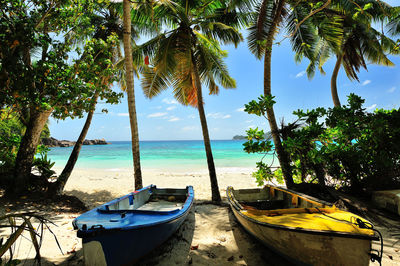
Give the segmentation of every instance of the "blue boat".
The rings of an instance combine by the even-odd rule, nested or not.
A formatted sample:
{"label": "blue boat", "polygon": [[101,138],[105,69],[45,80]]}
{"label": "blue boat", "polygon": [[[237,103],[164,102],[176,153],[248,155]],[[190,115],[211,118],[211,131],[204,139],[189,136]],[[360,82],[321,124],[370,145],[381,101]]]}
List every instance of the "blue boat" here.
{"label": "blue boat", "polygon": [[73,224],[74,228],[78,230],[77,234],[82,240],[84,257],[86,265],[129,265],[139,261],[140,258],[147,254],[169,238],[180,226],[184,221],[188,214],[192,206],[194,198],[193,186],[189,186],[184,189],[158,188],[154,184],[144,188],[113,200],[87,212],[74,219]]}

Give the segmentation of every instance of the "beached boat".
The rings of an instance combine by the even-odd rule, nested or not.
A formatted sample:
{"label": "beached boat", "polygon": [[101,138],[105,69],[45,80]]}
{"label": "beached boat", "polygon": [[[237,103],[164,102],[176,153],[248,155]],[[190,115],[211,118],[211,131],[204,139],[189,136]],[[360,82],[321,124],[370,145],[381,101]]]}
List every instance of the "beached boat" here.
{"label": "beached boat", "polygon": [[[266,246],[297,264],[306,265],[368,265],[371,257],[371,240],[378,240],[370,222],[352,213],[340,210],[333,205],[317,199],[288,189],[268,185],[261,189],[242,189],[236,190],[231,187],[227,187],[227,196],[233,213],[242,226]],[[372,259],[379,260],[379,253],[375,252]]]}
{"label": "beached boat", "polygon": [[85,263],[87,265],[128,265],[138,261],[142,257],[158,246],[166,240],[178,229],[185,219],[189,212],[193,203],[194,195],[193,187],[189,186],[184,189],[173,189],[169,188],[163,189],[152,185],[111,201],[87,212],[76,218],[73,222],[74,228],[78,230],[77,234],[82,240]]}

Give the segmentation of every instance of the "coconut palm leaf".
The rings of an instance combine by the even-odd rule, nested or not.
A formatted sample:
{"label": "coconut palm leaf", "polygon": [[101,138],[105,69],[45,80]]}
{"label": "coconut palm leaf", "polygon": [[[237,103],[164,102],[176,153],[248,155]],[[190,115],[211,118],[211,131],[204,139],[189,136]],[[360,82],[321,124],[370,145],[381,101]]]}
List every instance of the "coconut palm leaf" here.
{"label": "coconut palm leaf", "polygon": [[277,13],[277,5],[280,0],[264,0],[255,6],[255,12],[258,16],[253,16],[253,20],[250,27],[248,28],[249,34],[247,38],[249,50],[257,57],[255,58],[261,59],[265,52],[265,45],[266,39],[271,29],[272,23],[276,17],[280,23],[287,14],[287,10],[284,8],[281,13]]}
{"label": "coconut palm leaf", "polygon": [[400,34],[400,7],[394,7],[392,10],[392,14],[387,25],[388,30],[389,34],[394,35]]}
{"label": "coconut palm leaf", "polygon": [[219,41],[223,44],[235,44],[236,47],[238,45],[237,44],[243,40],[242,34],[236,29],[223,23],[219,22],[213,22],[205,21],[198,24],[201,30],[201,32],[209,38],[212,38]]}
{"label": "coconut palm leaf", "polygon": [[[292,49],[298,54],[304,55],[310,59],[312,57],[315,44],[316,40],[316,27],[313,25],[311,19],[307,20],[298,27],[298,23],[304,19],[309,13],[309,11],[301,6],[299,4],[287,17],[286,22],[286,26],[287,32],[292,33],[290,40],[292,45]],[[300,61],[298,58],[296,61]]]}
{"label": "coconut palm leaf", "polygon": [[236,84],[235,80],[230,76],[226,65],[223,61],[223,58],[227,56],[226,52],[222,51],[219,46],[212,42],[206,40],[202,34],[196,32],[196,36],[198,36],[198,44],[195,55],[195,58],[197,58],[196,62],[198,62],[197,66],[201,78],[211,90],[210,91],[211,94],[216,94],[219,92],[215,86],[215,81],[220,84],[225,88],[235,88]]}
{"label": "coconut palm leaf", "polygon": [[321,74],[325,75],[326,74],[323,68],[323,67],[326,62],[331,56],[331,48],[328,43],[321,38],[319,38],[315,46],[314,55],[312,56],[313,60],[310,60],[310,63],[307,68],[306,71],[308,78],[311,79],[314,77],[316,69],[317,69],[317,67]]}

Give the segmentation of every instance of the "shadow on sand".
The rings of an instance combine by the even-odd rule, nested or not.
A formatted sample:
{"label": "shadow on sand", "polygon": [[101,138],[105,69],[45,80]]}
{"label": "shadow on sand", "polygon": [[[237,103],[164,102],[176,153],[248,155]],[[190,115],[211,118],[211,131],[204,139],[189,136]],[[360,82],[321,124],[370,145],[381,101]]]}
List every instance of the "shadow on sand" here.
{"label": "shadow on sand", "polygon": [[176,233],[175,233],[165,242],[146,256],[141,259],[137,264],[141,266],[154,265],[188,265],[189,259],[189,254],[194,233],[195,225],[196,224],[194,210],[195,206],[193,206],[187,217],[185,221],[181,226]]}

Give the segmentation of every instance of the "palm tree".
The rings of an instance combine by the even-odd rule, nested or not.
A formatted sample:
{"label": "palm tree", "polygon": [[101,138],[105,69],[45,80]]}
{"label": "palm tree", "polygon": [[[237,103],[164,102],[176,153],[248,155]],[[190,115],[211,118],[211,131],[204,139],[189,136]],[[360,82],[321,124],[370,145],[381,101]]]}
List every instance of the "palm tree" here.
{"label": "palm tree", "polygon": [[351,80],[355,80],[359,81],[358,74],[361,68],[367,69],[367,62],[388,66],[394,65],[388,58],[386,54],[392,53],[396,45],[394,41],[372,27],[372,23],[378,21],[383,22],[391,12],[390,8],[386,3],[379,1],[358,1],[344,5],[339,2],[324,10],[321,15],[328,18],[332,15],[339,17],[342,30],[341,37],[333,42],[323,37],[324,29],[321,29],[315,32],[318,42],[313,53],[304,56],[310,59],[310,63],[307,69],[308,78],[313,78],[317,66],[324,75],[323,64],[332,56],[336,56],[336,61],[331,78],[331,91],[333,102],[335,107],[341,106],[337,90],[337,78],[340,68],[343,67],[347,76]]}
{"label": "palm tree", "polygon": [[288,155],[284,150],[281,141],[273,107],[273,97],[271,91],[271,61],[273,41],[284,18],[287,14],[287,9],[285,8],[286,2],[285,0],[263,0],[257,4],[255,8],[257,14],[254,18],[254,21],[249,29],[248,44],[250,50],[258,59],[262,59],[264,56],[264,96],[272,102],[266,111],[272,137],[285,181],[287,188],[293,187],[294,182],[293,181],[291,168]]}
{"label": "palm tree", "polygon": [[185,0],[180,0],[160,7],[155,13],[162,16],[168,31],[154,38],[140,46],[135,52],[135,59],[150,58],[151,66],[146,67],[141,80],[144,93],[149,98],[155,97],[170,86],[173,88],[174,97],[182,104],[192,106],[198,109],[202,130],[210,178],[212,195],[212,201],[217,202],[221,201],[209,136],[202,93],[202,85],[207,85],[210,94],[218,94],[219,90],[218,83],[225,88],[232,88],[236,87],[236,82],[229,74],[223,59],[227,54],[221,50],[218,42],[225,44],[232,43],[237,44],[243,39],[236,27],[244,23],[245,18],[234,10],[228,10],[225,1],[211,1],[199,0],[195,1]]}
{"label": "palm tree", "polygon": [[[104,8],[101,6],[97,12],[90,15],[89,21],[85,20],[79,26],[79,28],[89,29],[89,32],[81,32],[78,34],[73,30],[70,31],[68,38],[72,39],[77,44],[81,44],[88,39],[97,39],[105,41],[113,34],[117,35],[119,40],[122,40],[123,28],[121,17],[117,10],[117,6],[111,4]],[[57,180],[49,188],[49,193],[54,195],[59,194],[62,192],[74,168],[84,141],[89,130],[96,106],[100,91],[97,91],[92,99],[92,102],[86,120],[79,136],[70,155],[66,165]],[[121,61],[122,54],[120,50],[120,46],[117,42],[115,46],[109,47],[114,66],[119,67],[118,76],[121,84],[123,85],[124,73],[124,69],[116,61]],[[106,86],[109,88],[113,83],[103,78],[100,81],[100,86]],[[97,60],[101,59],[104,52],[100,51],[98,53]],[[137,37],[135,30],[131,37],[133,39]],[[90,29],[95,28],[94,32]]]}
{"label": "palm tree", "polygon": [[140,162],[139,139],[137,120],[135,101],[134,84],[133,76],[134,72],[133,66],[131,42],[131,4],[129,0],[123,0],[123,42],[125,58],[126,82],[126,88],[128,99],[128,104],[130,124],[131,130],[132,152],[133,156],[134,172],[134,186],[136,190],[143,187],[142,176]]}
{"label": "palm tree", "polygon": [[267,0],[262,0],[256,4],[255,9],[257,15],[254,18],[252,25],[249,29],[248,44],[250,51],[259,59],[264,58],[264,96],[270,100],[270,106],[266,111],[275,147],[286,184],[289,188],[294,185],[292,176],[292,172],[288,154],[283,149],[273,108],[274,101],[271,92],[271,59],[273,42],[281,26],[285,25],[291,41],[293,50],[297,53],[296,60],[301,60],[302,56],[313,58],[315,49],[319,44],[316,37],[316,31],[324,41],[329,42],[332,47],[336,48],[339,44],[340,37],[343,32],[340,26],[340,16],[334,12],[330,13],[329,16],[324,16],[324,12],[334,3],[339,6],[352,4],[355,1],[328,0],[323,3],[319,1]]}

